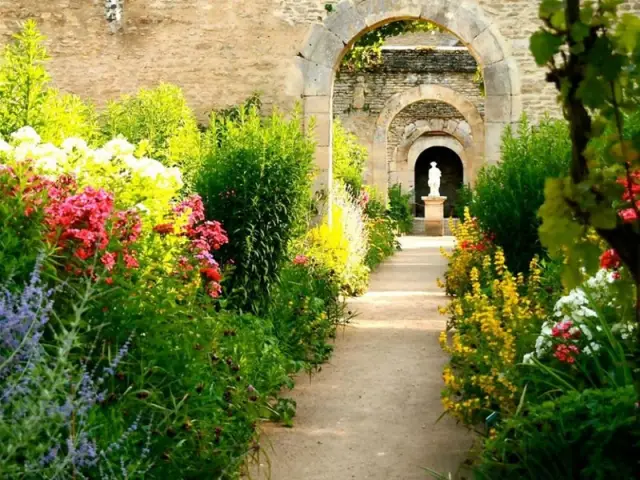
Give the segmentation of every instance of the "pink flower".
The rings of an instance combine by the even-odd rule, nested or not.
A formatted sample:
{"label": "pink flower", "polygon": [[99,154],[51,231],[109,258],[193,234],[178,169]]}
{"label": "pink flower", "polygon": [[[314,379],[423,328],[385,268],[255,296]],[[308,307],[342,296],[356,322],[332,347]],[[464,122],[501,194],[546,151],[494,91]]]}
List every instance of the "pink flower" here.
{"label": "pink flower", "polygon": [[116,254],[111,252],[107,252],[109,253],[105,253],[101,258],[101,261],[105,267],[107,271],[111,272],[113,269],[115,265],[116,261]]}
{"label": "pink flower", "polygon": [[297,265],[306,265],[308,262],[308,258],[304,255],[296,255],[295,259],[293,261],[294,264]]}
{"label": "pink flower", "polygon": [[135,257],[128,253],[124,253],[124,260],[126,267],[130,269],[134,269],[139,267],[139,263]]}
{"label": "pink flower", "polygon": [[571,364],[575,363],[575,356],[579,354],[580,352],[579,348],[574,345],[570,345],[560,344],[555,347],[555,351],[554,356],[560,361],[564,363]]}

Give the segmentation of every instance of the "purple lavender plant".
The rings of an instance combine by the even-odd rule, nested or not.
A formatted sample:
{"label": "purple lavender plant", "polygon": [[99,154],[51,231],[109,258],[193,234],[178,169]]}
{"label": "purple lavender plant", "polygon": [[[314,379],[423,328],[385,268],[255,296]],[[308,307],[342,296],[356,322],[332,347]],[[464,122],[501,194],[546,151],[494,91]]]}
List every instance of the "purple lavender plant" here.
{"label": "purple lavender plant", "polygon": [[[44,329],[54,311],[53,294],[55,290],[47,289],[42,285],[40,274],[43,258],[39,257],[29,282],[20,293],[11,293],[6,287],[0,286],[0,435],[4,448],[9,454],[0,456],[0,471],[8,478],[51,478],[54,472],[56,478],[84,477],[87,472],[98,470],[103,478],[117,478],[126,473],[130,475],[148,468],[149,439],[138,458],[129,458],[129,446],[135,439],[131,438],[139,427],[141,416],[117,439],[104,449],[99,448],[94,435],[105,424],[96,424],[95,410],[105,398],[106,390],[99,389],[114,372],[128,352],[132,337],[121,347],[114,358],[102,371],[102,375],[95,380],[95,370],[89,373],[86,364],[74,361],[71,352],[82,344],[79,333],[80,317],[92,292],[92,283],[87,281],[85,294],[74,308],[76,318],[68,325],[52,325],[53,336],[46,347],[42,342]],[[118,465],[119,475],[104,474],[113,471],[111,463]],[[149,423],[147,431],[152,431]]]}

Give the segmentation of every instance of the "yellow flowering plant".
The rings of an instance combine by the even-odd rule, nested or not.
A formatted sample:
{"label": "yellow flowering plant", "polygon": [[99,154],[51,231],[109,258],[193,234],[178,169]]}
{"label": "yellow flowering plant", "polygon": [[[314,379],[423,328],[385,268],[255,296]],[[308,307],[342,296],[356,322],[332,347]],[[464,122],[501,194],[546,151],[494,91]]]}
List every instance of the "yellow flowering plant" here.
{"label": "yellow flowering plant", "polygon": [[472,284],[470,276],[473,267],[480,269],[485,256],[494,250],[491,236],[482,232],[476,220],[472,218],[468,207],[465,207],[463,220],[457,225],[450,220],[451,230],[456,240],[456,247],[450,252],[443,248],[441,250],[442,255],[449,260],[449,268],[445,275],[444,283],[440,282],[440,287],[445,289],[448,295],[459,297],[470,291]]}
{"label": "yellow flowering plant", "polygon": [[515,412],[520,398],[522,386],[517,366],[547,314],[546,304],[540,300],[541,268],[537,258],[532,259],[529,276],[513,275],[505,265],[505,255],[499,247],[494,253],[481,256],[480,267],[472,266],[469,273],[470,290],[461,296],[453,298],[443,312],[450,316],[448,331],[442,333],[440,340],[443,350],[452,356],[450,362],[445,368],[443,374],[445,385],[442,396],[445,409],[459,420],[472,425],[481,421],[491,412],[496,411],[506,414]]}

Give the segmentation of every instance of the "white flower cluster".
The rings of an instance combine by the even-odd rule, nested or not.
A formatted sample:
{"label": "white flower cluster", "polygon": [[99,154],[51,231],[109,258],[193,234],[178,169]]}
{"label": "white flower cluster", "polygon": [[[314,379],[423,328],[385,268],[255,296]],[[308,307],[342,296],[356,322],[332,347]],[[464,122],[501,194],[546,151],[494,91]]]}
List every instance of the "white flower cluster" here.
{"label": "white flower cluster", "polygon": [[[595,325],[598,321],[598,314],[593,308],[593,303],[602,306],[615,306],[615,299],[612,295],[609,285],[616,280],[612,272],[601,268],[596,275],[588,279],[585,283],[557,301],[554,307],[554,318],[549,320],[544,323],[535,344],[535,351],[524,355],[523,363],[527,364],[532,363],[534,358],[542,358],[550,353],[554,344],[553,328],[565,331],[571,336],[580,339],[580,343],[584,345],[581,351],[589,356],[600,350],[601,346],[594,338],[594,334],[588,326],[589,324],[599,332],[603,329],[600,325]],[[635,325],[623,323],[616,323],[611,328],[612,332],[616,333],[625,341],[631,333]]]}
{"label": "white flower cluster", "polygon": [[40,137],[34,129],[27,126],[13,133],[9,144],[0,138],[0,163],[4,155],[17,162],[31,159],[36,170],[45,175],[73,174],[77,177],[93,175],[97,169],[104,174],[108,171],[115,172],[124,179],[140,179],[153,182],[153,186],[170,191],[178,191],[183,185],[182,175],[178,168],[168,168],[156,160],[144,157],[138,158],[134,155],[135,147],[123,138],[116,138],[110,141],[101,148],[92,150],[83,139],[69,138],[64,141],[61,148],[49,143],[42,144]]}

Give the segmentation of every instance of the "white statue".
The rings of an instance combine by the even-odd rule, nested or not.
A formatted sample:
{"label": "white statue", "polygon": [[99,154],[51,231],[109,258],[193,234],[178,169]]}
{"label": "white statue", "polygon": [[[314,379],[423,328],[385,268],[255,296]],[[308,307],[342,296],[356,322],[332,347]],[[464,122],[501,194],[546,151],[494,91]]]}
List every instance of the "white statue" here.
{"label": "white statue", "polygon": [[440,191],[441,178],[442,174],[441,170],[437,168],[437,162],[431,162],[431,169],[429,170],[429,174],[428,183],[430,190],[429,197],[440,197]]}

